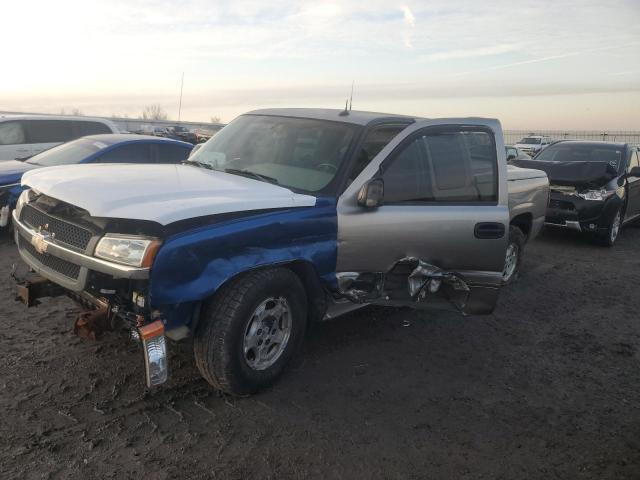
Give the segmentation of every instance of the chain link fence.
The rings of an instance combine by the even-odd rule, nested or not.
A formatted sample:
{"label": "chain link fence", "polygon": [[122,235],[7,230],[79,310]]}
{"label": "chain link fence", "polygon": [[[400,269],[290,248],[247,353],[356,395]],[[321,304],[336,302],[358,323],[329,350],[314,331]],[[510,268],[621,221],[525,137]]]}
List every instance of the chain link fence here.
{"label": "chain link fence", "polygon": [[553,140],[572,139],[583,140],[612,141],[624,143],[640,144],[640,131],[574,131],[552,130],[533,131],[529,130],[504,130],[505,144],[512,145],[518,143],[518,141],[527,136],[538,135],[550,136]]}

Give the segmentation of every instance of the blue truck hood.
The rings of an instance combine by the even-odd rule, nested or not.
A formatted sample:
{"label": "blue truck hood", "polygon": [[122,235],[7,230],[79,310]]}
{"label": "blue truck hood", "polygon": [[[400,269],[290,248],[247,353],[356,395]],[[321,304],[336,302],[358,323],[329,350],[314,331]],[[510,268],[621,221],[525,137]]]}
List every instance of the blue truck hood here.
{"label": "blue truck hood", "polygon": [[6,161],[0,162],[0,186],[1,186],[19,183],[24,172],[40,167],[37,165],[31,164],[15,160]]}

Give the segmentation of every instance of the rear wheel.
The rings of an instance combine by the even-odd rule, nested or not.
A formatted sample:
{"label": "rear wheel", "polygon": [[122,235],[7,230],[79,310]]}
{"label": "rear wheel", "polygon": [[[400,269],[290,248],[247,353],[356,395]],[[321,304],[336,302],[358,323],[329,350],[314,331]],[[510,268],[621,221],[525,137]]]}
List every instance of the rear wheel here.
{"label": "rear wheel", "polygon": [[524,247],[526,238],[523,232],[518,227],[511,225],[509,229],[509,242],[507,247],[503,272],[503,283],[508,284],[512,283],[517,279],[524,251]]}
{"label": "rear wheel", "polygon": [[197,366],[204,378],[213,386],[227,393],[238,395],[250,394],[270,385],[279,377],[304,338],[307,314],[307,301],[304,287],[296,274],[284,268],[278,268],[253,272],[233,280],[223,288],[205,305],[194,340],[194,352]]}

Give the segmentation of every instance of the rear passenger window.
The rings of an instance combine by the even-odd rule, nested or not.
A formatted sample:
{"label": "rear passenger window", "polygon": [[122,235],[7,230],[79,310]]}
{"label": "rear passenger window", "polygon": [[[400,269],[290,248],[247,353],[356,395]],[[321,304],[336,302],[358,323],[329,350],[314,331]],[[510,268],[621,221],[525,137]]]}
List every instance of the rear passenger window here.
{"label": "rear passenger window", "polygon": [[72,121],[66,120],[25,120],[29,134],[29,139],[30,143],[62,143],[73,139],[74,137],[72,126]]}
{"label": "rear passenger window", "polygon": [[135,143],[116,147],[100,156],[96,161],[100,163],[151,163],[151,152],[149,144]]}
{"label": "rear passenger window", "polygon": [[187,159],[190,151],[190,149],[181,146],[168,144],[158,144],[154,147],[157,149],[157,163],[169,163],[167,164],[179,163]]}
{"label": "rear passenger window", "polygon": [[383,175],[385,192],[384,197],[385,203],[422,202],[464,203],[487,202],[497,202],[498,192],[496,147],[493,136],[489,131],[469,129],[431,129],[418,136],[402,147],[400,151],[391,158],[389,164],[383,167]]}
{"label": "rear passenger window", "polygon": [[100,134],[109,134],[113,133],[109,127],[103,123],[91,121],[75,121],[77,137]]}
{"label": "rear passenger window", "polygon": [[0,145],[11,145],[22,144],[26,143],[26,137],[23,125],[21,122],[15,121],[10,121],[6,122],[0,122]]}

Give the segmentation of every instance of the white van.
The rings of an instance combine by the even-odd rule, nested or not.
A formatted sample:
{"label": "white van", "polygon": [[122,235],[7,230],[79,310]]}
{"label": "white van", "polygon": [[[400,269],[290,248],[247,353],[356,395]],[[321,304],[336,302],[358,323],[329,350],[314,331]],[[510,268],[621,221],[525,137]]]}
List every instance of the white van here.
{"label": "white van", "polygon": [[8,115],[0,115],[0,161],[19,159],[25,159],[59,144],[88,135],[115,133],[120,133],[114,122],[99,118],[71,116],[37,115]]}

